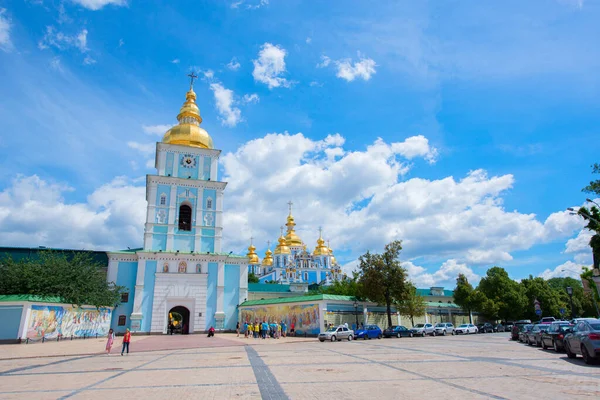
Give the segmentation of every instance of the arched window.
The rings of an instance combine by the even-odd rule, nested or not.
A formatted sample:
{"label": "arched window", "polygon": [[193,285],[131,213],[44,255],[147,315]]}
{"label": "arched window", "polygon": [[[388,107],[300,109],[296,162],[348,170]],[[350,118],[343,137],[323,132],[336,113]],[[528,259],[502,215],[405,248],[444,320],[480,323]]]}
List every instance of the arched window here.
{"label": "arched window", "polygon": [[207,198],[206,203],[206,208],[208,209],[212,209],[212,205],[213,201],[211,197]]}
{"label": "arched window", "polygon": [[179,209],[179,230],[190,231],[191,231],[191,224],[192,210],[190,206],[185,204],[182,204]]}
{"label": "arched window", "polygon": [[164,193],[160,195],[160,205],[166,205],[166,193],[165,195]]}
{"label": "arched window", "polygon": [[307,281],[308,281],[308,274],[306,271],[304,274],[304,280]]}

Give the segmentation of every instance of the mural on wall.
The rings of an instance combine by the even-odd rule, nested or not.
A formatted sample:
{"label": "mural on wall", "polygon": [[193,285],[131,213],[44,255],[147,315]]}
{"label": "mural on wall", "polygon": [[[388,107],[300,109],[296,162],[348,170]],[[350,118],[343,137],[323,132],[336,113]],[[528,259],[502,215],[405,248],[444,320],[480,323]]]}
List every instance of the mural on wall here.
{"label": "mural on wall", "polygon": [[98,309],[92,308],[80,308],[56,306],[33,305],[27,323],[27,338],[32,339],[40,339],[44,337],[48,339],[56,338],[60,335],[65,337],[95,336],[106,336],[110,328],[112,313],[112,309],[102,308]]}
{"label": "mural on wall", "polygon": [[319,320],[320,316],[319,308],[318,304],[298,305],[287,305],[283,304],[279,305],[275,304],[262,307],[250,308],[242,309],[240,323],[251,322],[260,322],[264,321],[271,322],[286,322],[288,333],[293,322],[297,335],[310,334],[318,334],[320,331],[320,324]]}

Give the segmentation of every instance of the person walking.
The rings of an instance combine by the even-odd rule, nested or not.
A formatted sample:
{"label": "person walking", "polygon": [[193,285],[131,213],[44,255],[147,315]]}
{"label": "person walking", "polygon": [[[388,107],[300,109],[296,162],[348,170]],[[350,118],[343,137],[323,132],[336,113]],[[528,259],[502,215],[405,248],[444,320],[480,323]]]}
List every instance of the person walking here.
{"label": "person walking", "polygon": [[115,337],[113,329],[111,328],[108,333],[108,336],[106,346],[106,351],[107,355],[109,355],[113,345]]}
{"label": "person walking", "polygon": [[244,333],[244,337],[247,338],[248,338],[248,324],[246,321],[243,326]]}
{"label": "person walking", "polygon": [[129,347],[131,338],[131,334],[129,328],[127,328],[125,333],[123,337],[122,347],[121,356],[123,356],[125,349],[127,350],[127,354],[129,354]]}
{"label": "person walking", "polygon": [[236,325],[236,329],[237,337],[241,336],[240,335],[240,325],[239,320]]}

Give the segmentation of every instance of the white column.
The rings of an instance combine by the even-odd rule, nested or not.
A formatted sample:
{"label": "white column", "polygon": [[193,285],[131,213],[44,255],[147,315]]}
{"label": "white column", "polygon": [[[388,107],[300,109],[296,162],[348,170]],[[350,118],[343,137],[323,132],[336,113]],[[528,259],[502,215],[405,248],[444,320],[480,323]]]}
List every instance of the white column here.
{"label": "white column", "polygon": [[145,267],[146,259],[142,259],[138,261],[136,281],[135,288],[133,313],[132,314],[132,318],[137,319],[141,319],[142,317],[141,306],[142,308],[143,291],[144,287]]}
{"label": "white column", "polygon": [[109,259],[109,261],[107,273],[107,282],[111,282],[116,283],[117,279],[118,267],[118,261],[114,259]]}
{"label": "white column", "polygon": [[203,188],[199,187],[197,190],[198,192],[197,196],[196,213],[195,211],[196,218],[195,227],[196,227],[194,247],[194,251],[200,252],[201,248],[202,229],[201,228],[203,225],[202,212],[204,207]]}
{"label": "white column", "polygon": [[216,329],[224,329],[224,321],[225,317],[224,308],[224,271],[225,265],[223,261],[218,262],[217,283],[217,302],[215,315],[216,325]]}
{"label": "white column", "polygon": [[239,290],[239,297],[238,304],[240,304],[244,302],[248,297],[248,266],[246,265],[240,265],[240,269]]}
{"label": "white column", "polygon": [[174,233],[175,218],[177,210],[177,188],[176,184],[171,186],[170,201],[168,222],[169,223],[167,237],[166,247],[166,251],[172,251],[173,247]]}
{"label": "white column", "polygon": [[217,181],[218,179],[218,161],[217,157],[211,157],[211,163],[210,180],[213,181]]}
{"label": "white column", "polygon": [[151,183],[148,189],[147,208],[147,218],[146,223],[154,223],[155,221],[156,207],[157,185],[156,183]]}
{"label": "white column", "polygon": [[158,175],[164,176],[165,175],[166,165],[166,156],[167,152],[163,150],[158,156],[158,164],[159,162],[157,173],[158,171]]}
{"label": "white column", "polygon": [[173,162],[173,176],[176,177],[178,176],[179,164],[179,155],[178,153],[174,153]]}

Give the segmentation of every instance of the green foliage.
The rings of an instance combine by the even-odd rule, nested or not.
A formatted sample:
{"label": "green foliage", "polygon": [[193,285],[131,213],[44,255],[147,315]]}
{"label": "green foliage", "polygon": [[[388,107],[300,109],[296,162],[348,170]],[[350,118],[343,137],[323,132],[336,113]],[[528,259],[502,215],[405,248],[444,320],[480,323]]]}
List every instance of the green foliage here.
{"label": "green foliage", "polygon": [[250,272],[249,274],[248,272],[248,283],[259,283],[259,279],[254,273]]}
{"label": "green foliage", "polygon": [[386,305],[386,309],[388,320],[388,325],[392,326],[391,313],[391,304],[401,304],[406,296],[406,271],[400,266],[399,255],[402,248],[401,241],[393,241],[385,246],[383,255],[369,252],[359,257],[359,264],[358,281],[360,284],[361,295],[365,298],[382,305]]}
{"label": "green foliage", "polygon": [[[541,318],[535,314],[534,300],[538,299],[542,310],[542,316],[553,316],[557,317],[561,315],[560,312],[561,307],[568,311],[568,296],[566,299],[561,295],[566,292],[555,288],[547,281],[540,277],[534,277],[530,275],[528,279],[523,279],[520,284],[527,299],[526,308],[523,310],[525,319],[535,320]],[[570,315],[570,313],[566,313],[565,316]],[[574,315],[581,315],[579,312]]]}
{"label": "green foliage", "polygon": [[[565,308],[565,316],[570,316],[570,312],[569,297],[566,291],[567,287],[573,287],[573,302],[574,314],[578,316],[588,317],[597,316],[596,308],[593,301],[593,297],[592,293],[585,293],[581,281],[570,277],[566,277],[564,278],[553,278],[547,281],[549,286],[556,290],[563,303],[567,305]],[[588,270],[584,267],[584,274],[581,275],[582,280],[585,279],[584,275]],[[591,286],[595,289],[595,284]]]}
{"label": "green foliage", "polygon": [[480,292],[474,289],[472,285],[468,281],[467,277],[463,274],[458,274],[456,287],[454,291],[454,302],[464,310],[469,313],[470,322],[472,323],[472,319],[471,312],[481,310],[483,305],[488,299]]}
{"label": "green foliage", "polygon": [[94,260],[90,253],[72,253],[49,251],[40,253],[37,259],[24,259],[16,261],[9,257],[3,258],[0,262],[0,294],[8,295],[17,294],[28,294],[44,296],[59,296],[69,303],[77,305],[114,306],[120,302],[120,296],[125,288],[108,284],[106,280],[105,266]]}
{"label": "green foliage", "polygon": [[425,315],[427,307],[424,297],[418,294],[416,287],[409,283],[406,283],[406,294],[404,300],[398,304],[397,303],[397,308],[401,315],[409,316],[411,320],[412,326],[414,326],[414,317],[417,317]]}
{"label": "green foliage", "polygon": [[482,298],[483,302],[479,307],[478,311],[482,313],[490,319],[513,320],[520,318],[527,305],[527,299],[520,285],[509,277],[507,272],[503,268],[497,267],[492,267],[487,272],[485,277],[481,280],[477,291],[484,295],[486,300]]}
{"label": "green foliage", "polygon": [[[582,191],[588,193],[592,193],[600,196],[600,180],[598,179],[590,182],[590,184],[582,189]],[[592,173],[595,174],[600,174],[600,164],[596,163],[592,165]]]}
{"label": "green foliage", "polygon": [[344,279],[340,281],[335,281],[332,285],[326,286],[320,286],[318,292],[322,294],[342,295],[347,296],[352,296],[359,300],[365,300],[362,296],[361,287],[360,283],[358,281],[358,273],[353,271],[353,277]]}

